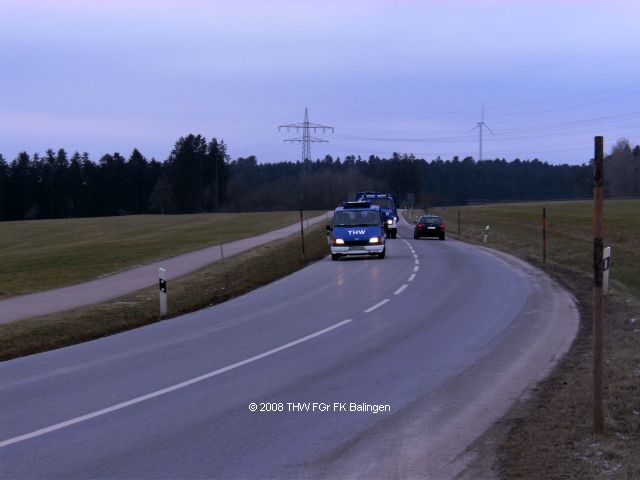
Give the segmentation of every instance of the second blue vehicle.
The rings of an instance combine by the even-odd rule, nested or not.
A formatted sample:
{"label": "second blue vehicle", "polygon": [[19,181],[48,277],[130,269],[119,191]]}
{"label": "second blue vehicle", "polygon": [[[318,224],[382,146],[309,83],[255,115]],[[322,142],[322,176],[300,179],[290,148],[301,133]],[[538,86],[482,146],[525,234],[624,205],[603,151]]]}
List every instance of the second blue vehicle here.
{"label": "second blue vehicle", "polygon": [[343,202],[342,206],[335,209],[333,219],[333,225],[327,225],[327,232],[329,236],[332,260],[338,260],[341,256],[360,255],[374,255],[381,259],[385,257],[386,250],[385,245],[385,218],[379,207],[367,201],[358,201],[356,202]]}
{"label": "second blue vehicle", "polygon": [[392,194],[369,191],[365,191],[356,193],[356,199],[360,201],[368,201],[374,206],[378,205],[384,217],[384,219],[389,238],[395,239],[397,235],[397,229],[398,215],[396,209],[396,203],[395,198]]}

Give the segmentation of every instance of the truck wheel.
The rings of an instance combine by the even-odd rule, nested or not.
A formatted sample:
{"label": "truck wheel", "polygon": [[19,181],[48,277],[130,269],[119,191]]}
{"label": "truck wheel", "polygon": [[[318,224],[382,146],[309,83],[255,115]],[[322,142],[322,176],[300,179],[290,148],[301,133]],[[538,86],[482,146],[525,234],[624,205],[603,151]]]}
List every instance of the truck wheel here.
{"label": "truck wheel", "polygon": [[331,257],[332,261],[336,261],[340,258],[340,254],[331,254]]}
{"label": "truck wheel", "polygon": [[385,257],[386,251],[384,251],[382,252],[377,254],[379,259],[384,259]]}
{"label": "truck wheel", "polygon": [[395,230],[392,230],[392,238],[395,239],[397,238],[397,229],[393,229]]}

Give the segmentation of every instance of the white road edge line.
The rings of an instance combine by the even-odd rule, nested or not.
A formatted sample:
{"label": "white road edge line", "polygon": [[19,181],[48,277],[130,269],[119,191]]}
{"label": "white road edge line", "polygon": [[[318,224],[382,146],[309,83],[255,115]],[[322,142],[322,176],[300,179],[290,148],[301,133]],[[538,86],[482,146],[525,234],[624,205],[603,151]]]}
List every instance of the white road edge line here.
{"label": "white road edge line", "polygon": [[412,274],[411,274],[407,281],[410,282],[414,280],[416,276],[416,274],[414,273]]}
{"label": "white road edge line", "polygon": [[369,313],[385,304],[391,300],[388,299],[386,299],[382,301],[373,306],[368,309],[363,312],[365,313]]}
{"label": "white road edge line", "polygon": [[263,353],[183,382],[106,408],[84,415],[29,433],[8,439],[0,442],[0,448],[14,444],[37,437],[119,410],[143,402],[206,380],[272,355],[279,352],[322,335],[352,322],[354,319],[348,319],[331,326],[286,344]]}
{"label": "white road edge line", "polygon": [[398,295],[408,287],[408,284],[404,284],[394,292],[394,295]]}

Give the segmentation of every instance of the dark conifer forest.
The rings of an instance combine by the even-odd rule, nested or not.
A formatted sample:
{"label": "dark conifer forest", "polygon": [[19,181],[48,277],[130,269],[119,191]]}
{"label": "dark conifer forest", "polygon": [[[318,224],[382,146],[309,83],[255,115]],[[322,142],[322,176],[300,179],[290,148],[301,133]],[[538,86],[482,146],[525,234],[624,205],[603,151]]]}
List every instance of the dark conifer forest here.
{"label": "dark conifer forest", "polygon": [[[391,158],[347,156],[343,159],[330,157],[302,162],[260,163],[255,156],[230,160],[225,142],[190,134],[179,139],[166,160],[148,159],[136,148],[127,158],[118,153],[106,154],[96,161],[85,153],[47,150],[44,154],[22,152],[10,162],[0,155],[0,220],[14,220],[106,216],[154,213],[184,213],[313,209],[331,209],[357,191],[375,190],[395,193],[401,204],[412,204],[419,206],[464,204],[480,201],[506,201],[585,198],[591,194],[592,170],[589,159],[580,165],[554,165],[538,160],[500,159],[476,161],[472,157],[428,160],[395,153]],[[626,139],[617,142],[605,160],[607,193],[611,195],[640,195],[640,146],[632,147]]]}

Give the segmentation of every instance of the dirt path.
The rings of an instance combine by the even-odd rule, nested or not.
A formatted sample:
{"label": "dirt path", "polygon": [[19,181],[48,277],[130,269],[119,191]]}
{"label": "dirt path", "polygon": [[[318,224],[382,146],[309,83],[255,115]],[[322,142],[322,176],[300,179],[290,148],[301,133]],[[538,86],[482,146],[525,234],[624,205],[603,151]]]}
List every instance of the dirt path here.
{"label": "dirt path", "polygon": [[[43,315],[55,313],[110,300],[156,284],[158,280],[158,268],[165,268],[168,280],[177,278],[200,269],[221,259],[221,253],[226,258],[298,232],[301,224],[296,224],[256,236],[227,243],[221,246],[217,245],[103,277],[83,283],[55,289],[7,298],[0,301],[0,323],[7,323]],[[327,218],[324,214],[304,221],[309,225],[321,222]]]}

